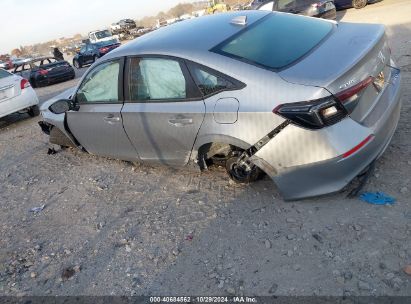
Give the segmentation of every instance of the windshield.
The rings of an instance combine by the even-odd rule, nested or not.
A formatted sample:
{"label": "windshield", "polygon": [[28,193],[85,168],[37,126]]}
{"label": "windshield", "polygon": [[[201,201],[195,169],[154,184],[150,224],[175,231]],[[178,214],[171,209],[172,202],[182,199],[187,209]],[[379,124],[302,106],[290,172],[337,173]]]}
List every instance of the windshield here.
{"label": "windshield", "polygon": [[104,31],[96,32],[95,34],[97,38],[98,39],[102,39],[107,37],[111,37],[112,35],[110,31],[106,30]]}
{"label": "windshield", "polygon": [[1,79],[8,77],[13,75],[8,72],[2,69],[0,69],[0,79]]}
{"label": "windshield", "polygon": [[265,67],[271,69],[279,69],[291,64],[306,54],[321,42],[331,31],[333,27],[332,23],[318,19],[278,13],[273,13],[238,33],[214,48],[211,51],[243,61]]}

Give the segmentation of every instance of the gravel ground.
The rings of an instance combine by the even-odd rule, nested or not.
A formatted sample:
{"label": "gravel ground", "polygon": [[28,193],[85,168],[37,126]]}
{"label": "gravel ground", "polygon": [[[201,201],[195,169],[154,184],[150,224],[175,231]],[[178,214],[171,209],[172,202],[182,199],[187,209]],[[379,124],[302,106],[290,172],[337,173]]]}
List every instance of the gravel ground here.
{"label": "gravel ground", "polygon": [[[411,22],[409,18],[411,2],[387,0],[359,11],[349,10],[338,14],[341,20],[385,23],[395,58],[402,67],[404,88],[402,116],[392,143],[376,165],[376,170],[364,189],[371,191],[383,191],[397,198],[397,203],[391,206],[377,206],[346,198],[347,192],[296,202],[284,202],[268,178],[249,186],[233,185],[220,167],[201,174],[192,173],[160,167],[152,167],[96,157],[71,149],[63,150],[53,155],[47,155],[47,137],[40,132],[36,119],[13,115],[0,121],[0,295],[282,295],[411,295],[411,276],[406,274],[404,267],[411,263],[411,210],[410,206],[411,152]],[[42,101],[67,87],[74,85],[74,81],[36,90]],[[28,212],[30,208],[44,206],[39,213]]]}

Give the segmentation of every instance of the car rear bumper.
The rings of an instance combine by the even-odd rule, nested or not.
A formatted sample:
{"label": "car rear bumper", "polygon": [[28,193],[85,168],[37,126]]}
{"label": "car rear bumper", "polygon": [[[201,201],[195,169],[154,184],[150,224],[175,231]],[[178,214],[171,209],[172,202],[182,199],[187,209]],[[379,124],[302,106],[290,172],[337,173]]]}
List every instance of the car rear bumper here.
{"label": "car rear bumper", "polygon": [[32,88],[27,88],[19,95],[14,97],[7,100],[0,101],[0,118],[8,115],[25,109],[35,105],[38,105],[39,103],[38,99],[36,94]]}
{"label": "car rear bumper", "polygon": [[[350,118],[345,119],[337,124],[317,131],[302,130],[292,125],[288,126],[265,146],[255,154],[251,160],[268,174],[275,182],[285,200],[292,200],[327,194],[341,190],[354,178],[358,175],[383,153],[390,142],[399,121],[401,105],[401,79],[399,70],[393,69],[390,81],[386,86],[369,116],[378,118],[361,125]],[[373,136],[371,140],[350,156],[344,158],[343,155],[355,147],[369,136]],[[382,113],[381,109],[386,109]]]}

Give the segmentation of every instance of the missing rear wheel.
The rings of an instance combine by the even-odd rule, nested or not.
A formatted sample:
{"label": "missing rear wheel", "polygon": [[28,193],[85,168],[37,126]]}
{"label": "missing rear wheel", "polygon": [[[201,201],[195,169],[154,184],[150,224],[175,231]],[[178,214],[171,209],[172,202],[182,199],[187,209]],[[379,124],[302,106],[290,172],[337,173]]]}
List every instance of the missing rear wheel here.
{"label": "missing rear wheel", "polygon": [[252,164],[250,165],[246,165],[239,162],[239,157],[242,153],[233,153],[226,161],[226,170],[231,179],[237,183],[250,183],[262,178],[264,173],[261,169],[256,166]]}

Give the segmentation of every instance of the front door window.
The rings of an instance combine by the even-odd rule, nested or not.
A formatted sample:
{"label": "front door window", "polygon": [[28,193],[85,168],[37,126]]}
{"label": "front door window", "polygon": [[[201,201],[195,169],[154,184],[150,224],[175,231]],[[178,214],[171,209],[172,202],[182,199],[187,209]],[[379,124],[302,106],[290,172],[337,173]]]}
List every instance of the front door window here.
{"label": "front door window", "polygon": [[109,103],[118,102],[119,98],[119,89],[118,89],[120,65],[119,61],[109,61],[111,62],[102,63],[87,75],[80,87],[77,93],[77,101],[80,103]]}

